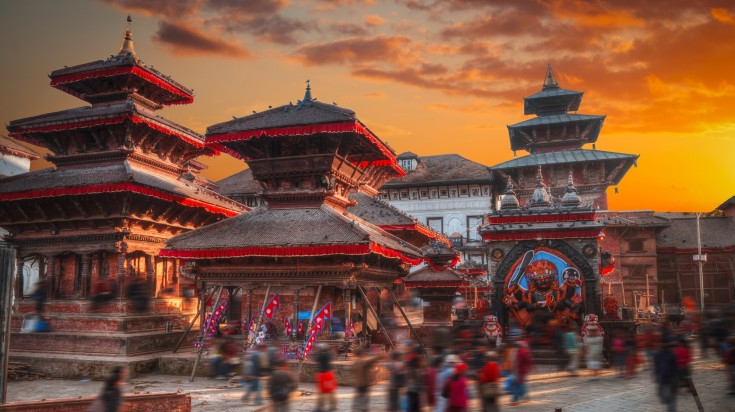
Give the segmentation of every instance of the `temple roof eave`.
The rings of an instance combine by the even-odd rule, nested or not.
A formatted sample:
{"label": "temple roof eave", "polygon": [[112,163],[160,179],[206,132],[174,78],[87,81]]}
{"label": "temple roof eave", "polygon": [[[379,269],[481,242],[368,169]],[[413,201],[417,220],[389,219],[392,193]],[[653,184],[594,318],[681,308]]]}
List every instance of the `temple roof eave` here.
{"label": "temple roof eave", "polygon": [[594,161],[621,161],[630,162],[630,166],[638,159],[639,155],[628,154],[585,149],[569,149],[538,153],[520,157],[490,167],[491,170],[500,171],[530,167],[534,167],[558,164],[580,163]]}

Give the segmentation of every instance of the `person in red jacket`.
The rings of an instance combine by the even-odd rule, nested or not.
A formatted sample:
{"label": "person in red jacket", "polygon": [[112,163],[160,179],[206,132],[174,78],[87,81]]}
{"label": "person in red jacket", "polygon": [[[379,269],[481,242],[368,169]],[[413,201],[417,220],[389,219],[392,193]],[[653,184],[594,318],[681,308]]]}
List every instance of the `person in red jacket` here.
{"label": "person in red jacket", "polygon": [[498,403],[498,397],[501,393],[499,380],[500,376],[500,368],[497,362],[497,353],[492,351],[485,354],[487,362],[478,375],[479,392],[481,395],[483,412],[495,412],[499,410]]}
{"label": "person in red jacket", "polygon": [[685,338],[681,337],[677,341],[676,345],[673,350],[677,363],[677,368],[678,378],[677,376],[678,387],[684,387],[689,388],[691,372],[690,366],[692,358],[692,352]]}
{"label": "person in red jacket", "polygon": [[526,381],[528,375],[533,368],[533,362],[531,353],[527,341],[523,340],[518,342],[519,348],[517,351],[515,365],[515,379],[512,390],[513,396],[511,405],[517,405],[522,397],[528,400],[528,391]]}
{"label": "person in red jacket", "polygon": [[466,376],[465,375],[468,367],[465,363],[460,363],[455,368],[454,374],[449,378],[445,384],[442,395],[447,395],[446,397],[448,400],[447,412],[466,412],[468,407],[469,394]]}

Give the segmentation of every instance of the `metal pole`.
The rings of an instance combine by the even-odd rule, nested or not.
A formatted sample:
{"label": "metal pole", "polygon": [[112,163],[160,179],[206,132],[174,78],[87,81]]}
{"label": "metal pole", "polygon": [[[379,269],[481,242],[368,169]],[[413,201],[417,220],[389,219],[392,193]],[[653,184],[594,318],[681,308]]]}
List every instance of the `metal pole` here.
{"label": "metal pole", "polygon": [[[189,381],[193,383],[198,364],[205,346],[203,340],[208,328],[209,324],[205,325],[203,321],[201,325],[202,328],[199,340],[200,344],[191,375]],[[218,306],[222,294],[223,286],[219,286],[217,290],[217,298],[213,306],[213,310],[210,316],[210,323],[213,319],[214,312]],[[206,306],[206,300],[202,302],[202,317],[205,318]],[[202,292],[203,297],[205,292]]]}
{"label": "metal pole", "polygon": [[[392,349],[395,349],[395,346],[391,339],[387,329],[383,325],[378,314],[373,307],[369,301],[366,294],[362,288],[363,287],[357,286],[362,295],[364,300],[367,304],[368,310],[375,316],[377,324],[382,331],[385,337]],[[378,300],[380,295],[380,291],[376,288],[376,291],[378,291]],[[365,322],[367,325],[367,318],[368,317],[364,316]]]}
{"label": "metal pole", "polygon": [[[307,327],[304,331],[306,340],[310,337],[305,335],[308,333],[312,326],[312,322],[320,296],[322,288],[322,285],[319,285],[316,294],[314,302],[312,308],[309,320]],[[301,375],[304,359],[303,358],[299,359],[297,373],[297,380],[300,381]],[[331,312],[330,315],[331,317]]]}
{"label": "metal pole", "polygon": [[703,270],[703,264],[701,246],[701,242],[700,219],[701,213],[697,213],[696,217],[697,231],[698,255],[697,259],[699,272],[700,293],[701,311],[703,315],[705,308],[704,297],[704,293]]}
{"label": "metal pole", "polygon": [[7,387],[7,374],[10,344],[10,323],[12,296],[13,272],[13,268],[15,257],[15,250],[3,248],[0,252],[0,302],[2,309],[0,309],[1,316],[0,321],[0,404],[6,403]]}
{"label": "metal pole", "polygon": [[425,358],[429,357],[428,353],[421,338],[417,332],[415,331],[403,309],[392,290],[388,288],[388,290],[398,309],[402,316],[406,322],[409,329],[412,332],[423,351]]}

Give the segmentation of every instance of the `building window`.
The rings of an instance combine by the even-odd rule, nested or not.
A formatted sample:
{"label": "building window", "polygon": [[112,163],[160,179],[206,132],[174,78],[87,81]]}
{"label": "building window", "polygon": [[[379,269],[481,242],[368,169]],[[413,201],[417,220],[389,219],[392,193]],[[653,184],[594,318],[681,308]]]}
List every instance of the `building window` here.
{"label": "building window", "polygon": [[409,197],[409,195],[407,191],[401,191],[400,193],[400,197],[402,200],[410,198]]}
{"label": "building window", "polygon": [[440,197],[448,197],[448,190],[446,189],[440,189]]}
{"label": "building window", "polygon": [[468,261],[471,262],[481,264],[485,263],[483,261],[483,254],[471,254],[469,255],[468,256]]}
{"label": "building window", "polygon": [[428,192],[427,190],[423,190],[420,192],[420,196],[422,199],[427,198],[428,198]]}
{"label": "building window", "polygon": [[427,226],[434,231],[438,233],[444,233],[443,226],[443,218],[441,217],[429,217],[431,218],[427,218]]}
{"label": "building window", "polygon": [[481,240],[481,236],[478,232],[478,228],[482,225],[483,221],[482,216],[467,216],[467,240]]}
{"label": "building window", "polygon": [[630,239],[632,240],[628,240],[628,252],[644,252],[644,239]]}
{"label": "building window", "polygon": [[410,159],[402,159],[401,162],[401,166],[404,170],[408,171],[412,170],[412,160]]}

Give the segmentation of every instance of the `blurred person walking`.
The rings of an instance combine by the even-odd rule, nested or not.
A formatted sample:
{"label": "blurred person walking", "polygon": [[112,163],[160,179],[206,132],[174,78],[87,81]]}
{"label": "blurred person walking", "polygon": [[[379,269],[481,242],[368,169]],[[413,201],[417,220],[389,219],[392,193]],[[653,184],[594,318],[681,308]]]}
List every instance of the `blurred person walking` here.
{"label": "blurred person walking", "polygon": [[482,402],[482,411],[487,412],[495,412],[499,411],[498,399],[502,394],[502,390],[500,384],[500,368],[497,362],[497,352],[491,351],[484,354],[487,362],[479,372],[477,381]]}
{"label": "blurred person walking", "polygon": [[514,382],[512,386],[512,397],[511,406],[517,405],[522,398],[524,402],[529,400],[527,384],[527,378],[534,366],[531,352],[527,341],[523,340],[518,342],[518,350],[516,351],[516,355],[514,369]]}
{"label": "blurred person walking", "polygon": [[573,329],[571,325],[568,325],[564,328],[566,329],[563,335],[563,344],[566,354],[568,357],[568,363],[566,369],[570,374],[572,376],[578,376],[577,372],[579,356],[579,336],[575,330]]}
{"label": "blurred person walking", "polygon": [[443,385],[442,392],[442,397],[446,398],[447,402],[446,412],[462,412],[467,411],[468,404],[470,396],[467,381],[466,374],[468,367],[465,363],[460,363],[454,368],[454,372]]}
{"label": "blurred person walking", "polygon": [[692,353],[687,341],[683,336],[682,336],[677,339],[673,352],[676,358],[677,364],[677,383],[676,388],[681,387],[690,388],[691,370]]}
{"label": "blurred person walking", "polygon": [[594,377],[596,378],[599,374],[601,367],[602,358],[603,340],[600,329],[596,326],[591,326],[587,328],[587,333],[584,339],[585,349],[585,360],[587,369],[591,370]]}
{"label": "blurred person walking", "polygon": [[369,411],[369,390],[373,383],[371,371],[374,365],[381,359],[381,355],[367,356],[365,348],[359,348],[355,351],[356,359],[353,365],[353,375],[355,390],[355,396],[351,411]]}
{"label": "blurred person walking", "polygon": [[122,388],[125,382],[127,375],[126,367],[118,365],[119,366],[114,366],[110,374],[106,378],[102,391],[94,402],[88,406],[87,412],[116,412],[120,410],[120,406],[123,402],[122,395]]}
{"label": "blurred person walking", "polygon": [[401,411],[400,400],[401,400],[402,390],[405,386],[406,376],[405,365],[402,359],[402,353],[396,350],[391,353],[390,360],[387,364],[386,367],[390,375],[389,378],[389,395],[388,412],[396,412]]}
{"label": "blurred person walking", "polygon": [[675,345],[671,342],[665,342],[654,356],[654,379],[657,385],[657,390],[659,398],[663,404],[667,407],[667,411],[672,412],[676,410],[676,382],[678,375],[678,367],[676,357],[672,349]]}
{"label": "blurred person walking", "polygon": [[444,360],[442,368],[437,378],[436,404],[434,410],[436,412],[444,412],[447,410],[448,398],[443,396],[444,394],[443,387],[454,374],[454,370],[460,359],[454,354],[449,354]]}
{"label": "blurred person walking", "polygon": [[406,392],[408,403],[407,412],[421,412],[421,395],[425,390],[425,382],[426,380],[424,366],[424,358],[416,354],[412,353],[408,355],[407,366],[407,371],[406,375],[407,379],[406,384]]}
{"label": "blurred person walking", "polygon": [[[337,405],[336,395],[337,381],[332,364],[333,356],[333,352],[326,343],[318,343],[317,347],[319,351],[316,357],[318,366],[316,378],[318,393],[318,402],[317,411],[322,412],[326,410],[331,411],[336,411]],[[328,409],[323,408],[328,407]]]}
{"label": "blurred person walking", "polygon": [[288,363],[282,359],[276,359],[273,364],[268,390],[272,401],[272,410],[275,412],[286,412],[290,411],[289,399],[292,392],[296,390],[298,386],[296,377],[289,369]]}
{"label": "blurred person walking", "polygon": [[257,345],[255,349],[247,352],[246,355],[244,364],[246,372],[247,389],[241,400],[244,402],[250,402],[250,396],[254,394],[255,405],[262,405],[263,403],[261,395],[261,378],[267,375],[268,367],[268,357],[263,345]]}
{"label": "blurred person walking", "polygon": [[429,410],[433,410],[435,406],[437,401],[436,397],[437,385],[437,381],[439,372],[442,365],[442,360],[441,356],[435,356],[432,360],[430,365],[426,369],[425,379],[426,391],[426,402]]}

